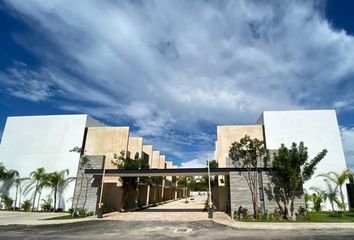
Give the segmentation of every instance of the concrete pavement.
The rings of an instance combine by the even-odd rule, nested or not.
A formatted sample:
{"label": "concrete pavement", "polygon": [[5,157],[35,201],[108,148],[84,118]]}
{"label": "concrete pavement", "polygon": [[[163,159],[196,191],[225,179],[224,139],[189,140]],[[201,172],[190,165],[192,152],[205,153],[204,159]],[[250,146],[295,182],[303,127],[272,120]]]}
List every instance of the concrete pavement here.
{"label": "concrete pavement", "polygon": [[0,211],[0,225],[39,225],[56,224],[69,223],[85,221],[96,219],[96,216],[94,216],[86,218],[82,218],[62,220],[45,220],[43,219],[66,215],[68,213],[61,213],[39,212],[27,212],[5,211]]}
{"label": "concrete pavement", "polygon": [[237,229],[215,223],[212,221],[182,222],[160,221],[87,221],[68,224],[61,224],[41,226],[0,226],[0,239],[16,239],[20,240],[33,239],[59,239],[63,240],[70,239],[127,239],[131,240],[136,239],[153,239],[157,240],[168,239],[176,239],[180,240],[184,239],[203,240],[250,239],[319,239],[354,239],[354,230],[349,229],[345,230],[275,230],[259,230]]}
{"label": "concrete pavement", "polygon": [[[155,207],[151,207],[143,210],[123,213],[115,212],[104,215],[104,220],[136,221],[201,221],[208,220],[208,213],[205,211],[203,211],[205,203],[207,199],[206,195],[202,196],[193,196],[194,200],[189,199],[187,204],[184,199],[174,201],[159,205]],[[214,212],[214,219],[226,220],[230,218],[224,213],[222,212]]]}

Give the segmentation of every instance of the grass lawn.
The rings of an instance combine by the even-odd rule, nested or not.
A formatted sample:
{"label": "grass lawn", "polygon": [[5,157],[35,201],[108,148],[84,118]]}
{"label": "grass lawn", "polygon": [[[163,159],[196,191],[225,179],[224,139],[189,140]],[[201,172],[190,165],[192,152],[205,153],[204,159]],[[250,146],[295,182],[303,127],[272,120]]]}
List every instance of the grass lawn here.
{"label": "grass lawn", "polygon": [[354,222],[354,211],[344,212],[343,211],[343,216],[331,216],[331,213],[333,212],[327,211],[323,211],[319,212],[309,212],[309,216],[310,220],[307,222]]}
{"label": "grass lawn", "polygon": [[50,218],[42,219],[45,220],[62,220],[73,219],[84,218],[86,217],[80,216],[72,217],[72,215],[68,214],[66,215],[64,215]]}

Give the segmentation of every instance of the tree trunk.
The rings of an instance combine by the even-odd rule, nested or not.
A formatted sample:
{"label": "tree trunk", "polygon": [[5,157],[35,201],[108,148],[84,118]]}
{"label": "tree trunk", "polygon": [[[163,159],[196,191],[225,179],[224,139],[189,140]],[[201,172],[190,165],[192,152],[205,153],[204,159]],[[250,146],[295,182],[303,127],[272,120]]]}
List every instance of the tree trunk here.
{"label": "tree trunk", "polygon": [[56,210],[56,206],[57,194],[57,186],[55,186],[54,191],[54,202],[53,206],[54,204],[53,208],[53,212],[57,211]]}
{"label": "tree trunk", "polygon": [[291,217],[291,201],[288,199],[285,200],[286,207],[285,205],[284,217],[285,219],[289,219],[289,214]]}
{"label": "tree trunk", "polygon": [[334,204],[332,199],[330,202],[331,203],[332,211],[333,213],[334,211]]}
{"label": "tree trunk", "polygon": [[147,185],[147,192],[146,205],[149,205],[150,191],[150,185]]}
{"label": "tree trunk", "polygon": [[188,203],[188,199],[187,188],[185,188],[185,199],[186,197],[185,202]]}
{"label": "tree trunk", "polygon": [[156,203],[157,191],[157,187],[155,184],[154,189],[154,201],[153,201],[155,205]]}
{"label": "tree trunk", "polygon": [[84,201],[82,208],[85,209],[85,207],[87,200],[88,190],[90,181],[89,180],[87,176],[86,179],[86,187]]}
{"label": "tree trunk", "polygon": [[18,191],[18,186],[16,186],[16,191],[14,205],[13,209],[15,212],[17,203]]}
{"label": "tree trunk", "polygon": [[22,190],[20,186],[19,198],[19,202],[18,200],[19,204],[20,205],[18,205],[20,209],[21,207],[21,200]]}
{"label": "tree trunk", "polygon": [[343,206],[342,205],[342,210],[346,210],[346,206],[345,205],[343,193],[342,188],[342,186],[340,186],[339,190],[340,188],[340,193],[341,199]]}
{"label": "tree trunk", "polygon": [[35,202],[38,189],[38,185],[37,182],[34,190],[34,194],[32,202],[32,212],[34,210],[35,206]]}
{"label": "tree trunk", "polygon": [[37,211],[39,211],[40,200],[41,196],[41,189],[39,189],[39,192],[37,206]]}
{"label": "tree trunk", "polygon": [[81,178],[80,189],[76,200],[76,204],[75,209],[79,208],[78,207],[79,199],[80,199],[83,185],[83,178],[84,174],[81,174]]}

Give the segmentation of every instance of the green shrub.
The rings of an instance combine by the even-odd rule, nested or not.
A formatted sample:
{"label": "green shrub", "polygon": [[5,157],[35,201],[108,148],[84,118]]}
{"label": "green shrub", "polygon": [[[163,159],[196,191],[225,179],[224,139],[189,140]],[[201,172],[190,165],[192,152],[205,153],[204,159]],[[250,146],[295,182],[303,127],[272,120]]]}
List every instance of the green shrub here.
{"label": "green shrub", "polygon": [[42,202],[41,207],[42,211],[48,212],[52,211],[52,202],[53,202],[52,198],[48,196],[49,197],[45,200],[46,199],[42,199],[43,203]]}
{"label": "green shrub", "polygon": [[248,221],[252,219],[253,217],[252,215],[248,213],[248,209],[246,208],[242,208],[244,207],[240,206],[237,211],[234,212],[234,219],[237,220]]}
{"label": "green shrub", "polygon": [[309,217],[308,212],[305,207],[300,206],[298,210],[298,213],[296,215],[296,220],[299,221],[304,221],[309,220]]}
{"label": "green shrub", "polygon": [[21,208],[21,209],[27,212],[30,211],[30,210],[32,206],[32,205],[30,201],[31,200],[26,200],[22,203]]}
{"label": "green shrub", "polygon": [[269,216],[268,211],[267,211],[261,215],[261,219],[264,220],[268,220],[269,218],[268,214]]}
{"label": "green shrub", "polygon": [[280,221],[280,219],[281,219],[283,215],[281,211],[277,209],[275,209],[273,213],[273,220],[276,221]]}
{"label": "green shrub", "polygon": [[343,212],[341,211],[334,211],[330,213],[330,217],[344,217],[345,216]]}
{"label": "green shrub", "polygon": [[85,217],[94,215],[94,212],[92,211],[88,211],[87,209],[79,208],[78,209],[74,210],[76,209],[69,209],[70,214],[74,217]]}
{"label": "green shrub", "polygon": [[6,195],[7,194],[2,194],[1,197],[1,201],[4,205],[4,209],[6,210],[10,210],[12,207],[13,203],[13,199]]}

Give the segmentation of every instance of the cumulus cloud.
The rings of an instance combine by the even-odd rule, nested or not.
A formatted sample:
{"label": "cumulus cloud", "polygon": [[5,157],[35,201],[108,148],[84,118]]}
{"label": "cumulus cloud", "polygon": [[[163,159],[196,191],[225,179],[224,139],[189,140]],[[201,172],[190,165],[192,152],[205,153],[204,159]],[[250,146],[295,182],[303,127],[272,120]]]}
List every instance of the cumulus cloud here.
{"label": "cumulus cloud", "polygon": [[[108,119],[113,122],[131,121],[137,129],[135,133],[160,142],[164,149],[176,149],[199,141],[199,137],[211,132],[204,126],[214,126],[218,124],[253,123],[263,110],[322,108],[334,107],[343,109],[353,96],[354,82],[347,80],[354,75],[354,38],[341,29],[334,29],[326,19],[316,1],[71,1],[12,0],[5,1],[14,16],[24,20],[40,39],[44,39],[49,47],[40,52],[38,46],[18,33],[16,39],[44,61],[43,67],[33,74],[43,79],[50,72],[48,86],[38,86],[40,95],[31,99],[32,94],[21,92],[10,82],[5,82],[6,89],[10,94],[36,101],[59,95],[69,101],[76,100],[75,105],[62,103],[60,108],[86,112],[97,117]],[[213,149],[213,141],[208,140],[205,147],[197,150]],[[162,136],[171,132],[178,134],[166,139]],[[11,71],[6,76],[11,77]]]}

